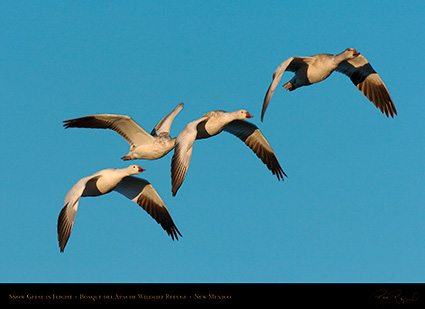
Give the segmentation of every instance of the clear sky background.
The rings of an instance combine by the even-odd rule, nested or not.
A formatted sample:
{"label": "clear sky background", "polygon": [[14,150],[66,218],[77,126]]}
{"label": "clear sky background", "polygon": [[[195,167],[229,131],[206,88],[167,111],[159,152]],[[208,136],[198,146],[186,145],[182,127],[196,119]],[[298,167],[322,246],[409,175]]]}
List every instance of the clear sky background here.
{"label": "clear sky background", "polygon": [[[425,278],[425,189],[425,89],[423,80],[425,6],[418,2],[380,1],[69,1],[2,1],[0,5],[0,55],[1,153],[0,282],[423,282]],[[133,160],[147,170],[138,176],[148,179],[162,197],[183,237],[175,242],[138,206],[115,192],[101,197],[81,199],[73,231],[64,253],[59,252],[56,230],[57,219],[67,192],[79,179],[105,168],[121,168],[130,165],[119,158],[129,151],[129,145],[117,133],[107,130],[63,129],[62,120],[94,114],[111,113],[129,115],[148,131],[181,101],[186,105],[173,123],[171,135],[176,136],[187,123],[212,110],[221,109],[229,111],[246,108],[269,141],[288,177],[281,183],[240,140],[225,132],[213,138],[196,142],[187,177],[175,198],[171,196],[170,166],[172,153],[156,161]],[[279,85],[267,110],[264,123],[260,122],[261,105],[273,72],[282,61],[291,56],[341,52],[348,47],[354,47],[368,59],[387,85],[398,111],[396,119],[388,119],[365,98],[343,74],[335,73],[324,82],[288,93]],[[281,83],[292,79],[292,73],[286,72]]]}

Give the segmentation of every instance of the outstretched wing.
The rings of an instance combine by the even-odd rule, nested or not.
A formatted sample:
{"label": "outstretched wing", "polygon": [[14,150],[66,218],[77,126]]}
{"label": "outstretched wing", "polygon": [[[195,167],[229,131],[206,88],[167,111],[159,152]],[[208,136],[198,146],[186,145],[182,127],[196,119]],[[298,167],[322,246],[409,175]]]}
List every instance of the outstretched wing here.
{"label": "outstretched wing", "polygon": [[153,142],[153,137],[137,124],[131,117],[123,115],[105,114],[101,114],[97,115],[93,115],[64,121],[64,128],[70,128],[74,127],[81,128],[109,129],[113,130],[122,136],[132,147],[136,147],[140,145],[149,144]]}
{"label": "outstretched wing", "polygon": [[394,117],[397,113],[395,106],[387,89],[384,83],[380,77],[372,67],[368,61],[363,55],[360,55],[355,58],[341,62],[335,70],[348,76],[356,87],[378,108],[388,117]]}
{"label": "outstretched wing", "polygon": [[178,240],[178,235],[182,236],[172,219],[172,218],[165,204],[153,186],[146,180],[132,176],[129,176],[122,179],[122,180],[114,190],[120,193],[136,203],[144,209],[152,218],[156,220],[172,239]]}
{"label": "outstretched wing", "polygon": [[196,138],[198,132],[197,127],[201,122],[206,120],[209,117],[202,117],[199,119],[191,122],[185,126],[185,127],[176,138],[176,144],[173,155],[171,165],[172,192],[174,197],[182,184],[185,178],[189,165],[191,158],[193,147],[194,142]]}
{"label": "outstretched wing", "polygon": [[272,76],[272,81],[266,93],[263,103],[261,115],[261,121],[263,121],[263,117],[275,90],[282,77],[283,73],[285,72],[287,68],[294,58],[295,57],[290,57],[280,64],[274,72]]}
{"label": "outstretched wing", "polygon": [[151,133],[152,136],[163,136],[170,137],[170,131],[172,123],[179,112],[183,109],[184,104],[185,103],[181,102],[167,115],[156,124]]}
{"label": "outstretched wing", "polygon": [[314,62],[314,58],[310,57],[290,57],[280,64],[274,72],[272,76],[272,81],[266,93],[263,103],[261,115],[261,120],[262,122],[266,110],[273,94],[285,71],[297,72],[300,69],[305,67],[313,62]]}
{"label": "outstretched wing", "polygon": [[277,176],[278,180],[284,180],[283,176],[287,176],[282,169],[274,152],[270,145],[262,133],[257,126],[249,122],[242,120],[234,120],[227,125],[224,130],[236,136],[244,142],[247,146],[251,148],[253,152],[257,155],[273,174]]}
{"label": "outstretched wing", "polygon": [[81,179],[70,189],[65,197],[64,206],[61,211],[58,217],[57,230],[60,252],[63,252],[72,231],[76,215],[78,209],[79,201],[86,187],[87,182],[95,176],[97,175],[95,174]]}

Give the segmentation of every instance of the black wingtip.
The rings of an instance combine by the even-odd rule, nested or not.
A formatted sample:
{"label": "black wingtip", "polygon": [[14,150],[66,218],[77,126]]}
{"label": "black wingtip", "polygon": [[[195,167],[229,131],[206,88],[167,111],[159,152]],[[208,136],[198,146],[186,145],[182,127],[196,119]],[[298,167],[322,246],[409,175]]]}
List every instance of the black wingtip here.
{"label": "black wingtip", "polygon": [[173,241],[175,240],[178,241],[179,239],[178,234],[180,237],[184,237],[182,235],[176,226],[174,226],[174,228],[170,236],[171,236]]}
{"label": "black wingtip", "polygon": [[63,127],[66,129],[70,127],[70,120],[67,120],[63,121]]}
{"label": "black wingtip", "polygon": [[286,176],[288,178],[287,174],[281,169],[279,171],[275,173],[279,181],[284,181]]}

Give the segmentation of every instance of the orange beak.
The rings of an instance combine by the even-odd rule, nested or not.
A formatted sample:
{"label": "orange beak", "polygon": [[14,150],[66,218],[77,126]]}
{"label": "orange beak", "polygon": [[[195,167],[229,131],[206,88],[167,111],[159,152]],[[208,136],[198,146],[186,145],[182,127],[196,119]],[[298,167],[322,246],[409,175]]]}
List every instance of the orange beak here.
{"label": "orange beak", "polygon": [[139,172],[141,172],[145,171],[145,169],[141,167],[139,167]]}
{"label": "orange beak", "polygon": [[254,117],[248,112],[246,112],[246,118],[248,119]]}

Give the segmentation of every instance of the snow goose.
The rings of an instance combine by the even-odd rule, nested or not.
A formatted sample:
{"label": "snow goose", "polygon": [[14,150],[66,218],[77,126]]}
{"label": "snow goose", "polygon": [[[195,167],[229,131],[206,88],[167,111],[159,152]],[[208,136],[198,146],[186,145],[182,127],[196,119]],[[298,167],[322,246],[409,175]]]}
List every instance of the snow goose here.
{"label": "snow goose", "polygon": [[85,177],[79,180],[68,192],[65,197],[64,206],[61,211],[58,218],[57,229],[60,251],[63,252],[71,233],[79,203],[80,197],[91,196],[99,196],[113,191],[117,191],[143,208],[151,217],[157,221],[173,240],[178,239],[178,235],[182,236],[174,223],[170,215],[166,206],[154,188],[147,180],[132,176],[145,170],[137,165],[130,165],[129,167],[121,169],[104,169],[90,176]]}
{"label": "snow goose", "polygon": [[245,110],[239,110],[232,112],[227,112],[220,110],[208,112],[200,118],[187,124],[177,137],[174,153],[171,165],[172,191],[174,197],[182,184],[187,172],[192,154],[193,146],[195,140],[208,138],[218,134],[224,130],[236,136],[244,142],[263,162],[273,174],[277,176],[278,180],[283,180],[283,176],[286,175],[282,169],[277,159],[273,150],[266,139],[257,126],[244,120],[254,117]]}
{"label": "snow goose", "polygon": [[142,159],[153,160],[158,159],[164,156],[174,148],[175,144],[175,138],[170,138],[170,130],[173,120],[182,109],[184,104],[180,103],[171,112],[158,122],[150,134],[138,125],[131,117],[123,115],[103,114],[88,116],[64,121],[64,128],[89,128],[110,129],[120,134],[131,146],[129,153],[120,159],[127,160]]}
{"label": "snow goose", "polygon": [[356,87],[383,113],[385,113],[387,117],[397,115],[397,111],[386,87],[381,78],[372,67],[366,58],[353,48],[348,48],[341,53],[336,55],[326,54],[320,54],[307,57],[291,57],[280,64],[273,74],[271,83],[266,93],[262,107],[261,120],[263,121],[264,114],[275,90],[285,71],[295,72],[295,76],[288,82],[282,86],[287,90],[292,91],[300,87],[320,82],[327,78],[334,71],[342,73],[348,76]]}

